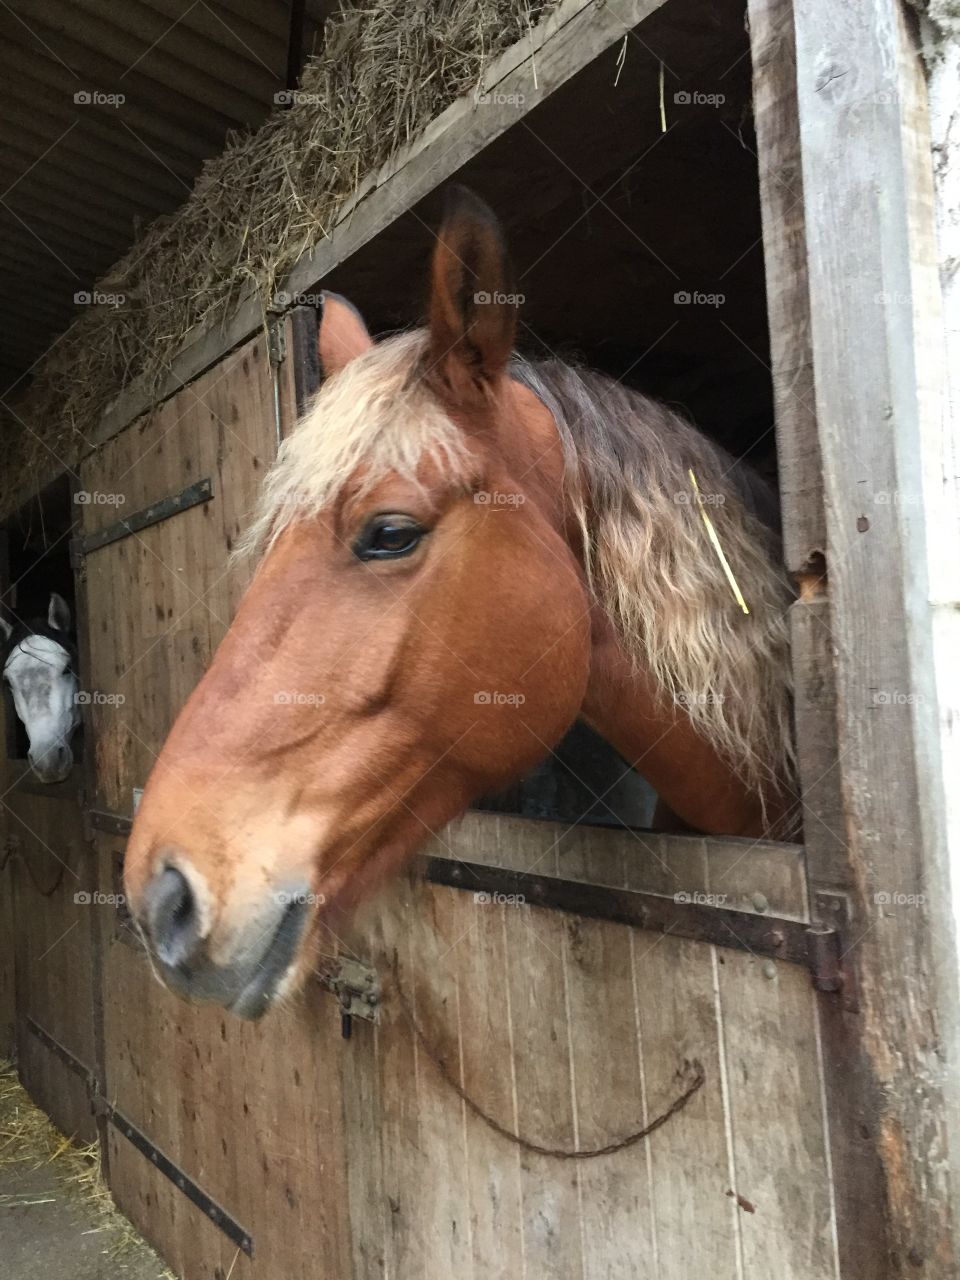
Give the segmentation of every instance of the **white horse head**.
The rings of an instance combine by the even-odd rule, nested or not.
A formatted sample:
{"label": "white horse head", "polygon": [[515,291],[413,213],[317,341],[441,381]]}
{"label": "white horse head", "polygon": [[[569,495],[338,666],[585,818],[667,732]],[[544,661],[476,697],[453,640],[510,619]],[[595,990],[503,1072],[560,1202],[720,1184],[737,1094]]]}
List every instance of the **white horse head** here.
{"label": "white horse head", "polygon": [[33,773],[41,782],[54,783],[66,779],[74,761],[69,741],[80,720],[77,703],[78,679],[73,667],[73,647],[69,638],[71,619],[69,607],[59,594],[51,593],[46,624],[11,624],[0,618],[0,632],[5,640],[3,647],[3,676],[10,687],[16,712],[25,727],[29,741],[28,759]]}

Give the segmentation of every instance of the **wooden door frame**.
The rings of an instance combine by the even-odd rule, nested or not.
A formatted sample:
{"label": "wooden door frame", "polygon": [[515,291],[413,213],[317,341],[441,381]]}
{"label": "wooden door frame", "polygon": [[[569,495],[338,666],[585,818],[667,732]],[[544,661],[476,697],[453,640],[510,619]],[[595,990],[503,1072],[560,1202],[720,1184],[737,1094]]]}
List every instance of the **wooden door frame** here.
{"label": "wooden door frame", "polygon": [[842,1274],[945,1279],[957,1273],[955,1222],[960,1144],[957,1074],[960,1004],[957,926],[953,915],[929,596],[922,464],[939,407],[936,357],[943,345],[937,303],[932,174],[923,74],[911,20],[896,0],[749,0],[771,341],[787,565],[800,589],[792,612],[798,731],[811,902],[821,889],[841,890],[849,899],[861,1011],[854,1014],[823,1002],[821,1017]]}

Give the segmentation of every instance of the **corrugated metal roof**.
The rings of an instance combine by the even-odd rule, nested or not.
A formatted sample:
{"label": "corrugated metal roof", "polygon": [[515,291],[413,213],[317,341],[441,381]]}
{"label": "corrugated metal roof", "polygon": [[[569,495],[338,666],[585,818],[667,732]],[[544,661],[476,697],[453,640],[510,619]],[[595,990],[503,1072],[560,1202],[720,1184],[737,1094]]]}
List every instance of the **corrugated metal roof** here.
{"label": "corrugated metal roof", "polygon": [[5,0],[0,10],[0,391],[21,389],[31,366],[77,314],[76,295],[84,295],[134,241],[141,226],[183,203],[204,159],[221,151],[228,129],[259,126],[288,81],[292,29],[293,62],[299,66],[298,46],[308,53],[320,38],[324,17],[337,6],[332,0],[126,0]]}

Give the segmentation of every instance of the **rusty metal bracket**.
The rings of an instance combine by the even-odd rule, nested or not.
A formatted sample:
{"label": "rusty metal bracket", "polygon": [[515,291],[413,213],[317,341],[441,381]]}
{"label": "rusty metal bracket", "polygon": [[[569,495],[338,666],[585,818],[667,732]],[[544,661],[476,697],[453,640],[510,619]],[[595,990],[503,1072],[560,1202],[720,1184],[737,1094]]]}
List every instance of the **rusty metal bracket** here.
{"label": "rusty metal bracket", "polygon": [[98,831],[113,835],[126,837],[130,834],[132,827],[132,818],[127,816],[96,809],[89,809],[86,813],[86,818],[91,830]]}
{"label": "rusty metal bracket", "polygon": [[859,1012],[859,989],[849,941],[851,917],[850,900],[842,893],[819,891],[814,896],[814,915],[817,922],[810,927],[811,969],[816,990],[840,994],[845,1010]]}
{"label": "rusty metal bracket", "polygon": [[270,364],[276,369],[286,358],[286,346],[285,319],[284,314],[270,316],[267,322],[267,351]]}
{"label": "rusty metal bracket", "polygon": [[54,1054],[66,1067],[83,1081],[90,1096],[95,1095],[100,1088],[96,1073],[32,1018],[27,1015],[25,1022],[28,1030],[46,1049]]}
{"label": "rusty metal bracket", "polygon": [[95,532],[79,538],[71,539],[70,546],[71,565],[76,569],[82,565],[84,557],[105,546],[134,534],[213,498],[212,482],[208,477],[186,487],[179,492],[164,498]]}
{"label": "rusty metal bracket", "polygon": [[82,1079],[86,1087],[93,1114],[100,1118],[105,1118],[227,1236],[236,1245],[249,1256],[253,1257],[253,1238],[228,1212],[211,1197],[184,1171],[178,1166],[102,1094],[96,1074],[69,1050],[31,1018],[27,1016],[26,1025],[35,1038],[64,1063],[71,1071]]}
{"label": "rusty metal bracket", "polygon": [[669,896],[611,887],[442,858],[425,859],[425,878],[431,882],[479,894],[486,901],[508,900],[592,918],[609,920],[630,926],[696,940],[766,958],[794,963],[807,968],[818,991],[848,994],[848,975],[842,964],[843,946],[841,927],[847,917],[831,907],[831,919],[810,926],[806,922],[741,911],[696,900],[696,895]]}
{"label": "rusty metal bracket", "polygon": [[249,1257],[253,1257],[254,1243],[251,1234],[128,1119],[111,1104],[102,1098],[96,1098],[97,1103],[103,1108],[102,1112],[114,1127],[227,1236],[236,1245]]}

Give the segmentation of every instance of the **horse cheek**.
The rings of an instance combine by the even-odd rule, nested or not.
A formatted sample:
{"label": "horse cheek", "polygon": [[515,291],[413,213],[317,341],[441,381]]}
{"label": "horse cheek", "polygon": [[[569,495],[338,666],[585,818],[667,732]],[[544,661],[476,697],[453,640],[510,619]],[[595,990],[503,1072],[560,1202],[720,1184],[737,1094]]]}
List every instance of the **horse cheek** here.
{"label": "horse cheek", "polygon": [[509,555],[498,561],[495,590],[479,574],[471,579],[474,594],[486,588],[487,598],[497,600],[497,606],[477,615],[477,632],[460,651],[475,679],[461,679],[457,697],[468,726],[457,752],[474,778],[474,792],[495,789],[514,781],[539,763],[564,735],[580,712],[589,673],[590,645],[589,613],[585,586],[570,552],[543,520],[533,528],[516,528]]}

